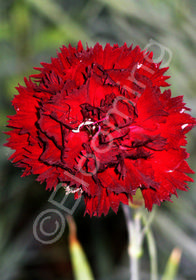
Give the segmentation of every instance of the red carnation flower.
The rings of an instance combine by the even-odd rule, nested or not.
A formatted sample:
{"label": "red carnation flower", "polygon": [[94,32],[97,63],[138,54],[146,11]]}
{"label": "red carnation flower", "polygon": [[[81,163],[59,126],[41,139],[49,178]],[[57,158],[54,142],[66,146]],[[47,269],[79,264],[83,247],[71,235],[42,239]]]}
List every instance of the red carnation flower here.
{"label": "red carnation flower", "polygon": [[69,191],[74,192],[76,200],[82,193],[86,206],[86,213],[93,215],[107,214],[110,207],[117,213],[120,202],[127,204],[138,188],[142,192],[146,207],[151,211],[152,206],[166,200],[170,200],[172,194],[177,195],[176,189],[187,190],[187,181],[194,181],[184,173],[193,173],[186,161],[188,154],[182,146],[186,145],[185,135],[196,123],[195,119],[184,111],[188,110],[181,96],[172,98],[170,90],[165,90],[162,94],[160,87],[169,85],[166,81],[169,77],[164,75],[167,68],[160,69],[160,64],[153,63],[152,54],[142,50],[137,46],[133,49],[125,44],[121,47],[117,45],[111,46],[107,43],[104,49],[98,43],[92,48],[84,49],[80,41],[77,48],[63,46],[57,58],[52,58],[50,63],[41,63],[42,68],[35,68],[41,72],[25,80],[26,87],[20,85],[17,89],[19,93],[12,102],[17,114],[10,117],[9,126],[14,129],[7,133],[11,136],[6,145],[16,151],[10,158],[17,166],[24,169],[23,176],[31,174],[38,174],[37,180],[41,182],[46,181],[47,189],[51,189],[61,182]]}

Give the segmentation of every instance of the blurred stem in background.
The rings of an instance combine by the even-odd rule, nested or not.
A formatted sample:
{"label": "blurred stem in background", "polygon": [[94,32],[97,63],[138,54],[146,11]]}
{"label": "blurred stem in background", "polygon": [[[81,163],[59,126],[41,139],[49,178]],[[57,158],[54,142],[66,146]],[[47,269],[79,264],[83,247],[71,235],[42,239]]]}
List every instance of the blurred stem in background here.
{"label": "blurred stem in background", "polygon": [[[123,210],[127,227],[128,235],[128,252],[130,263],[129,262],[130,268],[130,280],[140,280],[140,268],[139,263],[143,253],[143,241],[145,236],[147,240],[150,262],[150,275],[149,280],[158,280],[158,275],[157,262],[158,264],[157,255],[156,242],[150,227],[154,218],[155,214],[155,206],[148,216],[145,210],[141,206],[142,203],[138,204],[131,203],[131,207],[127,205],[123,205]],[[181,257],[181,251],[179,248],[175,248],[172,252],[170,256],[166,265],[162,280],[174,280],[177,274],[180,261]],[[142,221],[144,226],[142,228]],[[137,198],[137,202],[139,201]]]}
{"label": "blurred stem in background", "polygon": [[31,51],[30,34],[31,24],[31,15],[29,7],[24,1],[16,1],[13,6],[10,13],[10,26],[12,30],[12,38],[13,44],[17,53],[18,56],[22,61],[27,60]]}

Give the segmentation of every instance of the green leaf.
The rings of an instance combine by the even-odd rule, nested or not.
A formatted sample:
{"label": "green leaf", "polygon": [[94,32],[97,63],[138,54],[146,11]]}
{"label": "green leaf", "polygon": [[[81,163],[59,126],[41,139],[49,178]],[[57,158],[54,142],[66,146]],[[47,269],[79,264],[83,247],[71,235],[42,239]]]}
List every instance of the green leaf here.
{"label": "green leaf", "polygon": [[94,280],[94,278],[89,264],[84,251],[80,243],[77,238],[76,233],[76,225],[72,217],[71,216],[67,216],[67,220],[69,225],[69,245],[71,260],[73,268],[73,271],[75,276],[75,280]]}
{"label": "green leaf", "polygon": [[181,250],[178,248],[174,248],[170,256],[167,264],[165,269],[164,276],[163,274],[162,280],[174,280],[177,274],[180,261],[181,257]]}

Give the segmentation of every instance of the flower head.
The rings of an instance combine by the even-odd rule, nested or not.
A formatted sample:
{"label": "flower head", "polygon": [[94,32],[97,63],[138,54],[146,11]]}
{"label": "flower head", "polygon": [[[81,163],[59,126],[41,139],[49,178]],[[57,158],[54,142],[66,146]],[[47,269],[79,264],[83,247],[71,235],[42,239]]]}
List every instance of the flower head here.
{"label": "flower head", "polygon": [[26,86],[19,85],[17,89],[19,93],[12,102],[17,114],[9,117],[9,126],[13,129],[7,133],[11,136],[6,145],[16,151],[10,158],[17,166],[23,168],[23,175],[38,174],[37,180],[41,182],[46,181],[47,189],[53,189],[60,181],[70,191],[75,193],[75,199],[83,195],[86,206],[86,213],[93,215],[107,214],[110,207],[117,213],[120,202],[127,204],[138,188],[142,193],[146,206],[150,211],[154,203],[159,205],[162,201],[169,200],[172,194],[177,194],[176,189],[187,190],[187,181],[193,180],[184,173],[193,173],[186,161],[188,154],[182,146],[186,145],[185,135],[196,123],[195,119],[186,113],[187,108],[183,102],[182,96],[172,98],[170,90],[166,90],[162,93],[160,88],[170,85],[165,81],[170,77],[163,75],[168,68],[160,68],[160,63],[153,63],[152,54],[142,50],[137,46],[133,49],[125,44],[121,47],[117,45],[111,46],[107,43],[104,49],[98,43],[93,47],[84,49],[80,41],[77,48],[63,46],[57,58],[52,58],[50,63],[42,63],[38,73],[25,80]]}

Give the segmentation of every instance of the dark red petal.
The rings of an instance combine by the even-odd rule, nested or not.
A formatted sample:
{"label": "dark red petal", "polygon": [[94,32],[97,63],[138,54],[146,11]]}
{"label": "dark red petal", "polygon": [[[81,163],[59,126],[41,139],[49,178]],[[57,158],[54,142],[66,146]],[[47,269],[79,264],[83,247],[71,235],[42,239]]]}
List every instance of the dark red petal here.
{"label": "dark red petal", "polygon": [[85,214],[87,214],[87,213],[91,216],[96,216],[100,217],[102,214],[106,215],[111,207],[115,213],[118,211],[119,206],[120,202],[125,203],[123,204],[128,204],[128,201],[126,193],[116,194],[112,192],[109,194],[108,194],[106,189],[102,189],[101,196],[89,197],[85,195],[84,194],[84,198],[86,206]]}

